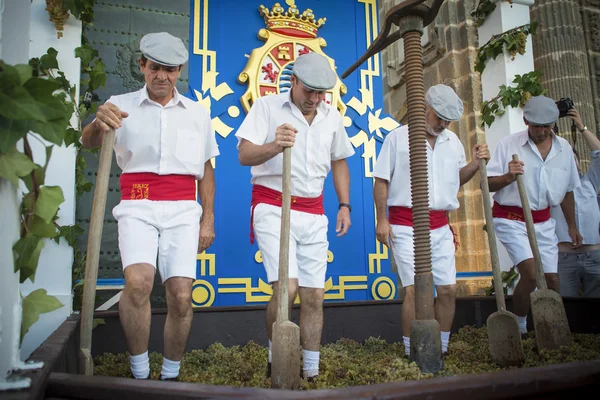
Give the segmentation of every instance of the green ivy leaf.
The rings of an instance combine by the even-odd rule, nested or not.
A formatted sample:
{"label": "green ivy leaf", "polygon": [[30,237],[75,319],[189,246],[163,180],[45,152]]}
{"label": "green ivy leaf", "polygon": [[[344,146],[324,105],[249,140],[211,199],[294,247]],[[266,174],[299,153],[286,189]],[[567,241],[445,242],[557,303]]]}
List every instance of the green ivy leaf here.
{"label": "green ivy leaf", "polygon": [[89,91],[93,92],[94,91],[102,86],[105,86],[107,76],[105,72],[106,67],[104,63],[100,60],[95,63],[93,70],[89,74],[90,76]]}
{"label": "green ivy leaf", "polygon": [[85,67],[89,65],[94,58],[98,55],[98,51],[88,44],[82,46],[75,49],[75,56],[81,59],[82,66]]}
{"label": "green ivy leaf", "polygon": [[49,223],[47,223],[41,218],[36,215],[34,215],[32,219],[28,228],[31,233],[40,237],[50,238],[54,238],[59,234],[53,221]]}
{"label": "green ivy leaf", "polygon": [[84,233],[84,231],[79,225],[75,224],[76,225],[65,226],[61,226],[58,231],[60,231],[59,236],[64,238],[71,247],[76,247],[77,241],[78,236]]}
{"label": "green ivy leaf", "polygon": [[28,234],[27,236],[23,237],[12,247],[15,254],[15,272],[20,271],[20,282],[23,283],[28,278],[33,282],[35,277],[35,273],[37,269],[39,258],[44,245],[44,241],[36,235]]}
{"label": "green ivy leaf", "polygon": [[[4,90],[0,90],[0,115],[15,120],[33,120],[43,122],[48,122],[43,112],[38,105],[38,103],[23,86],[15,86]],[[0,73],[0,86],[2,86],[3,74]]]}
{"label": "green ivy leaf", "polygon": [[59,186],[45,186],[39,189],[39,195],[35,205],[34,214],[42,218],[46,223],[50,223],[57,212],[61,203],[64,202],[64,198],[62,190]]}
{"label": "green ivy leaf", "polygon": [[78,130],[71,127],[68,127],[65,134],[64,139],[65,146],[68,147],[72,144],[78,144],[82,134],[82,132]]}
{"label": "green ivy leaf", "polygon": [[15,146],[17,142],[27,134],[30,130],[31,122],[26,120],[16,120],[0,115],[0,153],[5,153]]}
{"label": "green ivy leaf", "polygon": [[57,57],[58,52],[53,48],[52,47],[47,50],[47,54],[43,55],[40,59],[40,65],[43,69],[47,70],[54,69],[59,69]]}
{"label": "green ivy leaf", "polygon": [[21,342],[32,325],[39,320],[39,315],[42,314],[51,312],[64,306],[56,297],[48,295],[46,289],[37,289],[24,298],[22,304],[22,314],[23,314],[21,326]]}
{"label": "green ivy leaf", "polygon": [[20,65],[15,65],[14,67],[18,73],[20,78],[20,83],[22,84],[28,81],[32,76],[33,72],[33,68],[29,65],[23,64],[18,64]]}
{"label": "green ivy leaf", "polygon": [[16,187],[18,187],[18,179],[31,173],[31,172],[35,167],[35,165],[28,156],[14,149],[6,153],[0,153],[0,177],[7,179]]}

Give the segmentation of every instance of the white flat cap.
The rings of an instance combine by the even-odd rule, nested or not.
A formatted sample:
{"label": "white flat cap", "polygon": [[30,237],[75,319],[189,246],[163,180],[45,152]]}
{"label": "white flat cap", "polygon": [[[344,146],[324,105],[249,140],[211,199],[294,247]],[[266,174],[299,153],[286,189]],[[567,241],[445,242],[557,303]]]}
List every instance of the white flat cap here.
{"label": "white flat cap", "polygon": [[463,104],[461,100],[451,87],[441,84],[430,87],[426,94],[425,99],[426,103],[429,104],[439,118],[448,121],[455,121],[460,119],[464,111]]}
{"label": "white flat cap", "polygon": [[305,87],[311,90],[321,91],[333,89],[337,81],[337,75],[332,69],[327,59],[323,56],[315,52],[311,52],[300,56],[299,56],[294,63],[292,73],[297,76]]}
{"label": "white flat cap", "polygon": [[156,63],[166,66],[178,66],[187,62],[188,58],[188,51],[182,40],[166,32],[160,32],[147,34],[140,40],[140,50],[146,58]]}
{"label": "white flat cap", "polygon": [[524,106],[523,113],[524,118],[532,125],[549,125],[557,121],[559,115],[559,111],[554,100],[545,96],[541,95],[530,98]]}

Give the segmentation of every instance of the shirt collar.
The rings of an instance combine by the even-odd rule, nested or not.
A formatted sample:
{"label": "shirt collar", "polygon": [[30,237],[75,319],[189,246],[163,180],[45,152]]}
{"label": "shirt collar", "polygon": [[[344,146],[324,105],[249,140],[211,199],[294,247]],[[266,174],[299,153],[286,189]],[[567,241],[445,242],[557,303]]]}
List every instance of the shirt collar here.
{"label": "shirt collar", "polygon": [[[173,97],[165,107],[170,106],[179,105],[179,104],[185,108],[187,108],[185,103],[186,102],[182,101],[182,97],[179,93],[176,87],[174,89],[174,95]],[[138,104],[138,106],[141,106],[146,100],[149,101],[153,101],[149,98],[148,94],[147,85],[143,85],[145,86],[140,90],[140,94]]]}
{"label": "shirt collar", "polygon": [[[526,129],[521,135],[518,139],[521,146],[523,146],[527,143],[530,143],[531,146],[535,146],[535,143],[531,140],[529,136],[528,129]],[[562,145],[554,133],[552,135],[552,147],[557,151],[562,151]]]}

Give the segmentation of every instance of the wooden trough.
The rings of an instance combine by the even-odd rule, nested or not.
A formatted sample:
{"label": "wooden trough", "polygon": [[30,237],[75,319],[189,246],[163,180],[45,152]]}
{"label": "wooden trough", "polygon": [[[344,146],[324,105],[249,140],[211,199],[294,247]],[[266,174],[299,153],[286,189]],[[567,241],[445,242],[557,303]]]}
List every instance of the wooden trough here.
{"label": "wooden trough", "polygon": [[[0,400],[43,399],[125,399],[129,400],[200,399],[404,399],[556,399],[576,398],[586,392],[600,390],[600,361],[578,362],[543,367],[515,369],[483,374],[436,378],[432,380],[395,382],[335,389],[300,391],[284,391],[272,389],[243,388],[174,382],[150,381],[137,381],[132,379],[95,376],[89,377],[77,374],[78,368],[79,328],[78,315],[72,315],[31,355],[30,359],[45,362],[43,370],[25,374],[32,378],[33,384],[29,390],[1,393]],[[325,305],[323,343],[329,343],[345,338],[362,341],[372,336],[395,342],[401,341],[400,300],[351,303],[329,303]],[[207,347],[214,342],[221,342],[224,346],[243,345],[251,340],[266,346],[266,334],[264,326],[265,306],[247,306],[243,307],[217,307],[196,309],[187,350]],[[600,299],[563,298],[571,331],[575,333],[600,333]],[[125,352],[125,345],[117,311],[97,312],[96,317],[105,319],[105,323],[93,330],[93,354]],[[466,297],[458,299],[453,332],[466,325],[483,326],[488,316],[497,309],[494,297]],[[154,310],[152,314],[152,326],[149,352],[162,350],[162,332],[166,310]],[[293,317],[297,319],[299,310],[295,308]],[[511,297],[506,304],[511,309]]]}

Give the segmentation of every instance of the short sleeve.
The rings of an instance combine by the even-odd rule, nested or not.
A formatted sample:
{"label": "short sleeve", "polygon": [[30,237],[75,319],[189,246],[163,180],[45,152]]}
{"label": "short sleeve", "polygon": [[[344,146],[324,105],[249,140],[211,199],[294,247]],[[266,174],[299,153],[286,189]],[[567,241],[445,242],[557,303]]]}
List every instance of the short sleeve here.
{"label": "short sleeve", "polygon": [[503,141],[500,141],[496,146],[492,153],[491,158],[487,165],[487,176],[489,177],[502,176],[507,172],[508,164],[506,161],[506,153]]}
{"label": "short sleeve", "polygon": [[373,176],[388,181],[390,181],[394,171],[395,161],[395,142],[394,140],[396,135],[395,131],[391,131],[386,137],[376,160],[375,166],[373,170]]}
{"label": "short sleeve", "polygon": [[586,174],[587,178],[593,186],[595,191],[598,192],[600,184],[600,150],[590,152],[590,163],[588,171]]}
{"label": "short sleeve", "polygon": [[353,146],[349,138],[345,128],[343,124],[343,119],[340,114],[338,129],[335,134],[332,142],[331,155],[331,159],[333,161],[347,158],[355,154]]}
{"label": "short sleeve", "polygon": [[254,103],[238,129],[235,136],[238,138],[237,148],[243,139],[244,139],[256,145],[263,145],[268,137],[269,121],[269,112],[268,107],[265,103],[264,98],[259,98]]}
{"label": "short sleeve", "polygon": [[[569,157],[570,161],[570,167],[569,182],[567,188],[567,192],[571,192],[576,188],[580,186],[580,179],[575,160],[572,150],[571,151],[571,157]],[[568,148],[572,149],[570,146]]]}
{"label": "short sleeve", "polygon": [[204,118],[204,124],[203,122],[204,130],[204,164],[212,158],[217,156],[220,154],[216,140],[215,132],[212,125],[212,122],[208,113]]}

